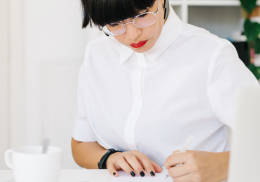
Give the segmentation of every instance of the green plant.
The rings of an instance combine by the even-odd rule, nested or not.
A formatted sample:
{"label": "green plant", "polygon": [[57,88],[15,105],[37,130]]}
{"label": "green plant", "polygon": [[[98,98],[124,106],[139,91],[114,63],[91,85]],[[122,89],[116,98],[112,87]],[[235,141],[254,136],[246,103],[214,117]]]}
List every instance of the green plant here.
{"label": "green plant", "polygon": [[[257,0],[240,0],[242,8],[244,9],[245,13],[244,32],[244,33],[247,38],[247,39],[249,46],[249,51],[253,49],[256,54],[260,54],[260,40],[259,36],[260,32],[260,24],[256,22],[251,21],[250,16],[251,13],[256,9],[257,5]],[[248,67],[253,73],[256,77],[258,79],[260,79],[260,67],[255,66],[252,62],[251,63]]]}

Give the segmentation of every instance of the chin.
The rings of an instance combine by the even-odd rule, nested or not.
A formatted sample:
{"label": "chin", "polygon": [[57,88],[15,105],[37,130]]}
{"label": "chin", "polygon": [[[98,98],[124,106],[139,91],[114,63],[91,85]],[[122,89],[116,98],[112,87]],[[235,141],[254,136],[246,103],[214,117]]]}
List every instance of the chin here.
{"label": "chin", "polygon": [[148,50],[135,49],[133,49],[135,52],[142,53],[147,51]]}

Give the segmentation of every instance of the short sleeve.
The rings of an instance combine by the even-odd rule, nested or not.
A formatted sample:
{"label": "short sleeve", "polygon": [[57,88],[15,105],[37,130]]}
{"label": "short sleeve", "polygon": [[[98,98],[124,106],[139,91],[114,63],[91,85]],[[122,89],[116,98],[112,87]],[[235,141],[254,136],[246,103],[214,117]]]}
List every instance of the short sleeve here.
{"label": "short sleeve", "polygon": [[75,140],[85,142],[91,142],[96,141],[96,137],[91,127],[90,123],[88,119],[86,105],[88,104],[86,100],[87,79],[87,66],[86,64],[89,58],[89,50],[87,46],[83,64],[80,68],[78,79],[77,98],[77,112],[73,130],[72,136]]}
{"label": "short sleeve", "polygon": [[225,44],[220,47],[212,60],[211,60],[208,71],[208,77],[207,88],[209,101],[213,110],[220,121],[231,128],[233,128],[233,124],[235,117],[237,105],[236,107],[236,100],[240,90],[252,86],[256,86],[260,87],[258,82],[254,76],[239,58],[235,48],[231,43],[225,41]]}

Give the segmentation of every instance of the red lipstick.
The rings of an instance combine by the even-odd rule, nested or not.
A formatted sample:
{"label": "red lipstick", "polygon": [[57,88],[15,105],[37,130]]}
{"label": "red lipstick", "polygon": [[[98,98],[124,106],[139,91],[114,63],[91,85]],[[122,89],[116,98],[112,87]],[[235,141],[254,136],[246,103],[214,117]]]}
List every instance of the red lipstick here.
{"label": "red lipstick", "polygon": [[133,43],[130,45],[134,48],[139,48],[145,45],[146,44],[148,40],[144,40],[146,41],[141,41],[135,44],[136,43]]}

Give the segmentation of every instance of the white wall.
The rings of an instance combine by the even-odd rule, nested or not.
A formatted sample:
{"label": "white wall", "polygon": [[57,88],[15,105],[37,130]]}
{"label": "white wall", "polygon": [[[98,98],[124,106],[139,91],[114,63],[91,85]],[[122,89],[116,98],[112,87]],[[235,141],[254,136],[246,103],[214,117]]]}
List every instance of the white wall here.
{"label": "white wall", "polygon": [[42,137],[42,128],[44,123],[45,130],[45,134],[50,137],[52,145],[56,145],[64,148],[64,159],[63,168],[77,168],[71,156],[70,142],[76,107],[76,90],[78,69],[83,59],[84,49],[88,41],[98,36],[103,36],[102,33],[92,29],[84,30],[81,29],[81,13],[80,0],[73,1],[69,0],[1,0],[0,7],[1,19],[0,48],[1,52],[0,57],[0,151],[0,169],[4,168],[3,159],[3,151],[10,147],[35,144],[40,144]]}
{"label": "white wall", "polygon": [[71,168],[76,166],[72,159],[70,146],[71,132],[73,125],[75,115],[76,103],[76,90],[78,69],[83,59],[83,55],[86,43],[91,39],[99,35],[98,31],[92,30],[81,30],[81,12],[80,1],[62,0],[46,0],[42,1],[30,0],[25,0],[25,49],[26,71],[26,140],[28,144],[37,144],[41,141],[42,133],[41,133],[43,124],[46,129],[45,134],[51,138],[51,144],[63,147],[65,154],[63,168]]}
{"label": "white wall", "polygon": [[[1,0],[0,3],[0,56],[0,155],[3,156],[4,151],[7,149],[9,141],[8,134],[8,130],[9,108],[9,98],[8,100],[9,92],[9,79],[8,58],[8,23],[9,5],[8,0]],[[0,168],[2,168],[5,166],[0,156]]]}

